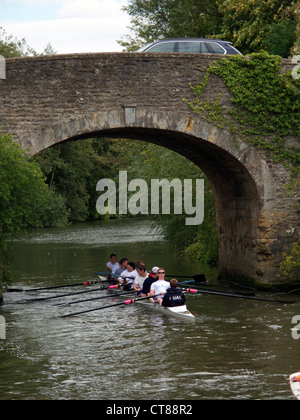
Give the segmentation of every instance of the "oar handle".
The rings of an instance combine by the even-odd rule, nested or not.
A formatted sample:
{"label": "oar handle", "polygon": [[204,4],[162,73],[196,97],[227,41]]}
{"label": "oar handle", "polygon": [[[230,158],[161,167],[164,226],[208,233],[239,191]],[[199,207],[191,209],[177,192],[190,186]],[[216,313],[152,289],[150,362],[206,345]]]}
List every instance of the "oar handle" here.
{"label": "oar handle", "polygon": [[62,306],[71,305],[84,302],[97,300],[106,299],[117,296],[121,296],[131,294],[137,292],[134,290],[132,290],[127,292],[121,293],[116,293],[103,296],[92,297],[92,298],[78,300],[65,303],[61,303],[55,306]]}
{"label": "oar handle", "polygon": [[[122,274],[109,273],[105,272],[94,272],[94,274],[104,275],[118,277],[123,277]],[[136,278],[133,276],[124,276],[125,278],[134,279]]]}
{"label": "oar handle", "polygon": [[73,313],[60,316],[59,318],[64,318],[73,316],[90,312],[100,310],[107,308],[123,305],[128,305],[137,301],[141,301],[141,300],[153,298],[157,296],[160,296],[160,294],[156,294],[156,295],[147,296],[145,297],[132,299],[117,303],[109,305],[99,307],[91,309],[86,309],[88,310]]}

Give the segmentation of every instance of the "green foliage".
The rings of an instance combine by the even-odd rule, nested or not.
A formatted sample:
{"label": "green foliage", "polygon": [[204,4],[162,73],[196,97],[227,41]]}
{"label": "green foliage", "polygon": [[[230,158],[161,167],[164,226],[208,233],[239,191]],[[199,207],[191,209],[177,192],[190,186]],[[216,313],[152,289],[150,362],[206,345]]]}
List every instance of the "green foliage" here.
{"label": "green foliage", "polygon": [[[250,57],[234,56],[222,59],[217,63],[209,67],[206,77],[201,85],[192,87],[196,99],[189,104],[192,110],[202,118],[206,119],[225,129],[229,130],[238,138],[258,148],[269,150],[274,161],[282,161],[297,166],[300,162],[300,151],[298,146],[287,144],[286,140],[288,136],[299,137],[300,133],[300,105],[299,80],[292,78],[290,72],[283,75],[279,73],[281,65],[281,58],[277,56],[271,56],[266,53],[253,53]],[[203,92],[212,75],[217,75],[225,82],[232,96],[233,109],[229,111],[221,108],[219,98],[213,103],[202,100]]]}
{"label": "green foliage", "polygon": [[290,254],[284,253],[283,254],[284,259],[280,266],[280,274],[284,279],[288,279],[291,283],[298,281],[300,281],[300,237],[299,235],[298,241],[293,243],[292,246]]}
{"label": "green foliage", "polygon": [[46,178],[47,183],[51,192],[63,198],[67,209],[69,222],[83,222],[87,220],[94,220],[101,217],[96,211],[96,202],[98,195],[96,191],[96,185],[99,180],[103,178],[112,178],[117,170],[113,168],[112,164],[116,159],[111,148],[114,141],[105,139],[100,140],[96,139],[88,139],[56,145],[38,154],[35,159],[39,164]]}
{"label": "green foliage", "polygon": [[[167,241],[173,244],[174,248],[183,253],[192,260],[212,264],[216,264],[218,256],[218,237],[216,227],[215,200],[213,191],[209,182],[201,170],[189,160],[178,154],[165,148],[141,141],[124,140],[116,143],[116,149],[120,155],[124,157],[122,160],[123,168],[127,168],[130,179],[141,178],[145,180],[150,187],[152,179],[162,179],[166,178],[170,181],[176,178],[193,180],[193,187],[195,187],[195,179],[204,179],[205,190],[204,191],[204,222],[198,226],[191,226],[185,225],[185,214],[179,215],[174,213],[171,207],[171,214],[162,214],[151,216],[155,226],[159,226]],[[137,155],[141,158],[139,160],[135,159]]]}
{"label": "green foliage", "polygon": [[296,24],[295,36],[296,38],[295,44],[292,49],[291,51],[291,55],[299,55],[300,53],[300,12],[299,14],[300,6],[299,0],[291,9],[295,16]]}
{"label": "green foliage", "polygon": [[11,136],[6,134],[1,134],[0,137],[0,287],[1,285],[1,280],[7,281],[12,275],[12,268],[5,260],[8,241],[16,235],[19,231],[33,227],[58,225],[66,223],[66,216],[64,204],[60,198],[53,195],[48,189],[44,181],[43,175],[38,165],[34,162],[23,152],[18,144],[14,142]]}
{"label": "green foliage", "polygon": [[[64,219],[62,209],[62,203],[49,192],[44,180],[43,175],[38,165],[34,162],[23,152],[18,144],[14,143],[11,136],[2,134],[0,137],[0,248],[5,250],[8,240],[19,231],[26,228],[53,224],[47,220],[46,213],[53,215],[51,217],[62,223]],[[59,205],[59,214],[56,209],[57,205]]]}
{"label": "green foliage", "polygon": [[220,14],[218,10],[218,3],[214,0],[136,0],[130,0],[127,5],[122,8],[128,13],[131,19],[131,29],[135,36],[129,36],[125,37],[125,41],[117,41],[128,50],[135,50],[140,46],[147,43],[161,38],[184,37],[204,37],[210,34],[217,33],[220,28]]}
{"label": "green foliage", "polygon": [[192,260],[196,261],[213,266],[216,266],[218,262],[218,234],[216,228],[213,228],[215,221],[215,217],[214,220],[211,220],[211,224],[207,223],[199,228],[199,230],[194,238],[193,243],[186,248],[184,253],[186,257]]}
{"label": "green foliage", "polygon": [[19,231],[33,227],[58,225],[67,223],[65,208],[63,200],[49,191],[44,181],[43,175],[37,163],[32,161],[21,149],[19,145],[15,143],[10,135],[4,134],[0,134],[0,289],[1,287],[1,281],[10,282],[15,273],[11,266],[7,261],[5,252],[8,246],[8,241],[16,235]]}
{"label": "green foliage", "polygon": [[46,55],[52,55],[56,54],[56,53],[50,43],[48,43],[43,52],[39,54],[32,48],[27,44],[25,38],[19,40],[11,35],[7,34],[4,28],[0,27],[0,55],[6,58],[17,57],[29,56]]}
{"label": "green foliage", "polygon": [[265,35],[265,39],[262,42],[262,46],[267,50],[269,54],[274,55],[278,55],[284,58],[288,58],[290,54],[291,49],[295,43],[295,39],[296,35],[295,33],[296,29],[296,21],[291,19],[283,18],[274,22],[269,25],[269,33]]}
{"label": "green foliage", "polygon": [[[264,1],[246,0],[224,0],[219,3],[219,9],[223,16],[219,37],[232,41],[236,47],[246,54],[254,52],[259,52],[262,48],[271,47],[272,51],[268,50],[269,54],[274,51],[274,45],[268,44],[271,40],[270,34],[279,30],[286,36],[288,32],[292,45],[295,41],[295,26],[293,26],[295,19],[295,14],[291,12],[291,7],[298,2],[295,0],[268,0]],[[284,55],[288,54],[290,45],[289,42],[284,50]],[[283,26],[287,25],[288,29]]]}
{"label": "green foliage", "polygon": [[256,52],[266,49],[270,53],[287,57],[291,52],[291,48],[296,42],[300,31],[296,29],[297,13],[299,6],[299,0],[268,0],[264,1],[250,0],[139,0],[129,0],[128,5],[122,8],[129,14],[131,21],[131,31],[133,35],[128,35],[124,41],[117,41],[129,51],[133,51],[142,45],[162,38],[187,37],[221,38],[230,41],[245,54]]}
{"label": "green foliage", "polygon": [[25,39],[19,40],[15,38],[11,35],[8,35],[4,28],[0,27],[0,55],[1,55],[7,58],[12,57],[18,57],[30,55],[36,55],[35,51],[27,45],[27,43]]}

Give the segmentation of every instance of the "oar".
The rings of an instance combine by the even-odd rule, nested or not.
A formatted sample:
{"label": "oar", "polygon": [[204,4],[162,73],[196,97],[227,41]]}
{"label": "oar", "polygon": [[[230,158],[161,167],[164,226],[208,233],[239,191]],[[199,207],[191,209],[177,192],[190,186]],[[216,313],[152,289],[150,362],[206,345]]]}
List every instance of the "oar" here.
{"label": "oar", "polygon": [[87,290],[79,292],[75,292],[71,293],[58,295],[46,297],[37,298],[33,299],[29,299],[19,303],[27,303],[39,301],[43,301],[53,299],[64,297],[68,297],[69,296],[82,294],[96,292],[94,291],[106,290],[112,288],[116,288],[113,286],[103,286],[100,288]]}
{"label": "oar", "polygon": [[183,278],[189,278],[195,280],[196,283],[202,283],[206,282],[206,278],[204,274],[197,274],[192,276],[188,275],[180,275],[166,274],[165,278],[166,277]]}
{"label": "oar", "polygon": [[186,292],[191,293],[207,294],[220,296],[236,298],[246,299],[262,301],[276,303],[289,304],[293,304],[297,302],[295,301],[290,301],[276,300],[264,298],[249,296],[240,295],[236,294],[221,292],[223,293],[219,292],[208,291],[204,289],[199,288],[197,289],[184,289]]}
{"label": "oar", "polygon": [[5,290],[8,292],[31,292],[47,290],[62,288],[77,286],[88,285],[94,285],[92,284],[103,283],[100,281],[89,281],[87,282],[80,283],[66,284],[62,285],[45,287],[30,289],[25,289],[11,288]]}
{"label": "oar", "polygon": [[74,304],[84,302],[96,300],[105,299],[117,296],[121,296],[134,293],[137,292],[134,290],[133,290],[126,292],[122,293],[108,294],[110,295],[101,296],[85,299],[63,303],[56,305],[59,306],[71,305]]}
{"label": "oar", "polygon": [[147,296],[145,297],[132,299],[117,303],[105,306],[103,306],[95,308],[82,311],[64,315],[63,315],[58,318],[64,318],[77,315],[86,313],[90,312],[104,309],[122,305],[128,305],[137,301],[140,301],[146,299],[152,298],[158,296],[160,296],[160,294],[155,295]]}
{"label": "oar", "polygon": [[[255,293],[253,292],[246,292],[230,291],[228,292],[224,290],[212,288],[209,288],[205,286],[200,287],[194,286],[192,287],[199,290],[206,290],[215,292],[226,293],[231,293],[244,296],[255,296]],[[187,282],[181,282],[177,284],[182,285],[189,283],[189,281],[185,281]]]}
{"label": "oar", "polygon": [[186,280],[188,281],[179,282],[178,285],[183,285],[193,283],[194,285],[195,281],[196,280]]}
{"label": "oar", "polygon": [[[168,277],[189,278],[195,280],[196,283],[202,283],[206,282],[206,278],[204,274],[197,274],[192,276],[190,275],[182,275],[166,274],[165,278],[166,277]],[[117,277],[122,277],[122,274],[118,275],[112,273],[102,272],[94,272],[94,274],[107,275],[109,275]],[[134,277],[125,277],[127,278],[134,279]]]}
{"label": "oar", "polygon": [[[101,275],[107,275],[117,277],[122,277],[122,274],[109,273],[105,272],[94,272],[94,274]],[[135,277],[133,276],[125,276],[125,278],[131,279],[135,279]]]}

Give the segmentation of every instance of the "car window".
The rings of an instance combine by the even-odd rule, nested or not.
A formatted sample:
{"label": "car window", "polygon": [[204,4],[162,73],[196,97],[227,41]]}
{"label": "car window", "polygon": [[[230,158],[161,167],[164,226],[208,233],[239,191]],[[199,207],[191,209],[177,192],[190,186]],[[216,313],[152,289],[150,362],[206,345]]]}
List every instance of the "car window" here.
{"label": "car window", "polygon": [[164,42],[166,43],[162,43],[155,45],[147,50],[147,51],[152,52],[173,52],[174,50],[175,42]]}
{"label": "car window", "polygon": [[202,42],[201,45],[201,53],[208,53],[219,54],[223,54],[225,53],[225,49],[224,49],[219,45],[216,43],[212,43]]}
{"label": "car window", "polygon": [[178,49],[175,50],[179,52],[192,53],[200,53],[200,43],[198,42],[178,42],[177,45],[178,45]]}

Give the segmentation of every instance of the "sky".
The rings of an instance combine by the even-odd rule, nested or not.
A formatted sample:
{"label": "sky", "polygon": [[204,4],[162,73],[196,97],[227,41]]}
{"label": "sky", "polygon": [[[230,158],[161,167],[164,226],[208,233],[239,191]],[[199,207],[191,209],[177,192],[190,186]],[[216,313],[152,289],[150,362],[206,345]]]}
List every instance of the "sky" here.
{"label": "sky", "polygon": [[6,32],[19,40],[25,38],[28,45],[38,53],[42,52],[49,42],[57,54],[96,52],[115,52],[122,51],[122,47],[116,42],[129,33],[129,15],[120,8],[127,4],[128,0],[0,0],[0,25]]}

